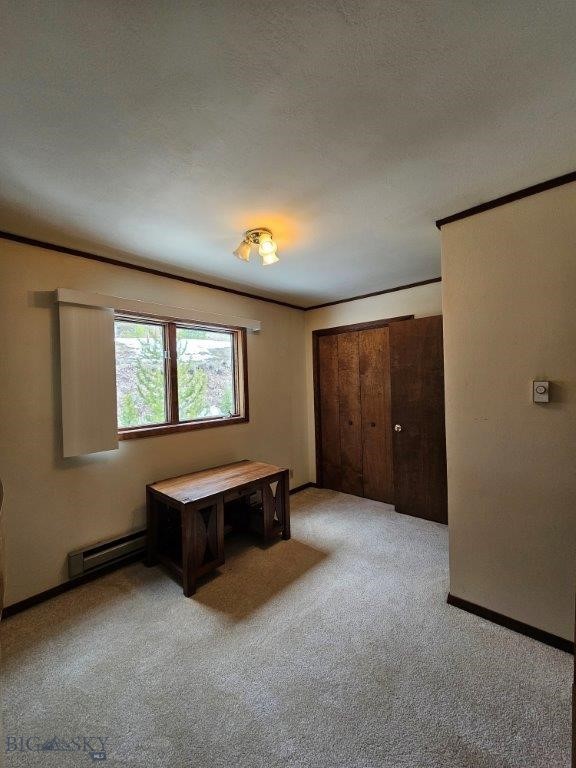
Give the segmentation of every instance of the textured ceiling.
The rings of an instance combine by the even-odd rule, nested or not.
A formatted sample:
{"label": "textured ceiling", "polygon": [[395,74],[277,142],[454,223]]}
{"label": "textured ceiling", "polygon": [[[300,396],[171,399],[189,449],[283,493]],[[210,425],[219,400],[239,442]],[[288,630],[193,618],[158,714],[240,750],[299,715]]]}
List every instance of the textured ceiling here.
{"label": "textured ceiling", "polygon": [[[199,0],[184,2],[86,0],[0,0],[0,229],[205,279],[305,305],[432,278],[439,274],[439,240],[434,220],[464,208],[576,169],[576,79],[576,4],[571,0],[444,0],[413,2],[386,0]],[[262,224],[274,229],[282,261],[272,267],[241,263],[231,255],[244,229]]]}

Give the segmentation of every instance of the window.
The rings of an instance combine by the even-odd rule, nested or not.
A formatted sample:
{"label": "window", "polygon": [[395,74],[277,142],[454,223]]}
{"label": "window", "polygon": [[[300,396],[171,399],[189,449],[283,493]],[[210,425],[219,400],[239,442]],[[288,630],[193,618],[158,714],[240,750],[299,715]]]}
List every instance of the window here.
{"label": "window", "polygon": [[248,421],[248,412],[246,385],[246,338],[244,329],[207,327],[155,319],[116,316],[115,327],[118,426],[120,439]]}

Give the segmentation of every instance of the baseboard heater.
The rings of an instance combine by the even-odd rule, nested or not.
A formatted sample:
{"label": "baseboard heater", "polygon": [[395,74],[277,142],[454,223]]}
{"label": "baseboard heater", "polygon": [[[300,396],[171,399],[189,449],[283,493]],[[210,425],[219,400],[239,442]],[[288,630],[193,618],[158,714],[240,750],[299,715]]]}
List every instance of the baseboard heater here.
{"label": "baseboard heater", "polygon": [[119,538],[99,542],[87,548],[69,553],[68,560],[69,578],[74,578],[105,568],[144,553],[146,541],[146,529],[141,529]]}

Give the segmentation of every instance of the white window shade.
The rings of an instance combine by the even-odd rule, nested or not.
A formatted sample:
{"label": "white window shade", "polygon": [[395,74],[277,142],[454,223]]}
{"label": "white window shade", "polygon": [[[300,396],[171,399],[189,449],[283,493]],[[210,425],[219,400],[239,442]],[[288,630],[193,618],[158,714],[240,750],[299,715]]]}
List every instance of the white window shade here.
{"label": "white window shade", "polygon": [[70,457],[118,448],[114,330],[114,309],[59,303],[63,446],[63,457]]}
{"label": "white window shade", "polygon": [[219,325],[227,327],[245,328],[253,332],[261,331],[261,324],[259,320],[232,315],[211,312],[207,310],[188,307],[174,307],[145,301],[62,288],[58,288],[56,294],[56,300],[61,303],[72,304],[87,307],[101,307],[127,312],[144,316],[202,323],[209,325]]}

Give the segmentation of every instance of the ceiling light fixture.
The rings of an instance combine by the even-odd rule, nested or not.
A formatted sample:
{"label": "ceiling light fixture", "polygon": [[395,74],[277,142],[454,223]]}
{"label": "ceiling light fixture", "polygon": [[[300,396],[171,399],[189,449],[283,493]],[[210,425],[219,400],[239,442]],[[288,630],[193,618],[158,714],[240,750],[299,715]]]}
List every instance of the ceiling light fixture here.
{"label": "ceiling light fixture", "polygon": [[280,260],[277,254],[277,246],[269,229],[260,227],[246,231],[243,240],[233,253],[238,258],[247,262],[250,260],[251,250],[252,246],[257,246],[259,254],[262,260],[262,266],[270,265]]}

